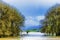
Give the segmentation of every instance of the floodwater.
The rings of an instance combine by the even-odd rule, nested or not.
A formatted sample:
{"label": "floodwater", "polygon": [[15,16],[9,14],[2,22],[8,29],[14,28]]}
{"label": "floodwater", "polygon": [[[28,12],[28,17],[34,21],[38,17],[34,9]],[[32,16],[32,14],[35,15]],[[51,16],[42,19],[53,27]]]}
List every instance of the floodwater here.
{"label": "floodwater", "polygon": [[28,34],[24,32],[23,31],[21,38],[21,40],[60,40],[60,37],[54,37],[48,36],[44,36],[45,34],[44,33],[36,32],[29,32]]}

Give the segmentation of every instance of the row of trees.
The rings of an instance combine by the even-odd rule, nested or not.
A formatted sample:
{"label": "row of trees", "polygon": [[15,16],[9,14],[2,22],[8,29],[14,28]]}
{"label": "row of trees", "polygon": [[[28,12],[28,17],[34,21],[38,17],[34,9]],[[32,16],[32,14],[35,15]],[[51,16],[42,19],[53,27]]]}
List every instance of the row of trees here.
{"label": "row of trees", "polygon": [[46,16],[45,14],[45,18],[42,23],[43,25],[42,29],[41,27],[41,32],[46,33],[50,35],[50,34],[55,35],[53,34],[58,35],[60,35],[60,5],[58,4],[52,7],[48,10]]}
{"label": "row of trees", "polygon": [[4,37],[13,36],[19,36],[20,31],[20,27],[24,25],[24,19],[25,19],[23,15],[20,13],[14,8],[3,2],[0,2],[0,37]]}

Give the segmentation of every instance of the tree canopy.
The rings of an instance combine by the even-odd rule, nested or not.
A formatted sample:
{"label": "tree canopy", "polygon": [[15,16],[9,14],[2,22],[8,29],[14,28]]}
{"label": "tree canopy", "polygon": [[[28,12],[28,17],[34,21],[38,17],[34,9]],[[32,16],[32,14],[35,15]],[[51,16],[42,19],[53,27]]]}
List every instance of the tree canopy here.
{"label": "tree canopy", "polygon": [[15,8],[3,2],[0,2],[0,37],[3,36],[1,37],[10,36],[18,36],[20,31],[20,27],[24,25],[24,19],[25,19],[23,15]]}
{"label": "tree canopy", "polygon": [[48,10],[43,23],[43,28],[42,26],[41,32],[47,33],[50,34],[52,33],[53,36],[53,34],[60,35],[60,4],[58,4],[52,7]]}

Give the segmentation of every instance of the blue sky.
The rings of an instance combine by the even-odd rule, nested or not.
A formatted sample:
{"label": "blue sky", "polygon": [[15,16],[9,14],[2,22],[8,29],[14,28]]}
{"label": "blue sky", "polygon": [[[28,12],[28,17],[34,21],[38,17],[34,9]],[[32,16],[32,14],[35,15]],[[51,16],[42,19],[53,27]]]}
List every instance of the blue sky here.
{"label": "blue sky", "polygon": [[5,2],[17,8],[25,17],[26,18],[25,22],[25,26],[36,26],[40,24],[39,21],[45,18],[45,16],[44,16],[47,10],[52,6],[56,4],[60,4],[60,0],[2,0]]}

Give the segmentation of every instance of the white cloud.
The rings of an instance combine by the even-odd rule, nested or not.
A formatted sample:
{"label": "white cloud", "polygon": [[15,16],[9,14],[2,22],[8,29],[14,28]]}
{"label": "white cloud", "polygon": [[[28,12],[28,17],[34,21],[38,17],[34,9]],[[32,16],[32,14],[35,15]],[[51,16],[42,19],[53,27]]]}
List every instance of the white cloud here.
{"label": "white cloud", "polygon": [[5,1],[7,3],[8,3],[13,6],[17,7],[18,10],[20,10],[20,9],[24,11],[24,9],[25,9],[29,7],[35,7],[37,9],[41,7],[46,7],[44,8],[48,7],[47,8],[51,7],[51,6],[56,4],[59,3],[60,5],[60,0],[2,0]]}
{"label": "white cloud", "polygon": [[36,26],[40,24],[36,21],[31,19],[30,20],[26,20],[25,23],[26,26]]}
{"label": "white cloud", "polygon": [[2,0],[8,3],[15,2],[14,0]]}
{"label": "white cloud", "polygon": [[38,16],[35,18],[39,21],[44,19],[46,17],[44,16]]}
{"label": "white cloud", "polygon": [[36,26],[40,24],[36,21],[35,22],[35,18],[30,16],[29,16],[27,17],[26,18],[25,25],[28,26]]}
{"label": "white cloud", "polygon": [[45,6],[49,6],[53,5],[57,3],[60,3],[60,0],[2,0],[4,1],[11,4],[16,5],[20,4],[18,5],[20,6],[31,5],[40,6],[41,5]]}
{"label": "white cloud", "polygon": [[39,21],[44,19],[44,16],[37,16],[35,17],[30,16],[26,17],[25,25],[28,26],[35,26],[40,25],[40,22]]}
{"label": "white cloud", "polygon": [[[42,6],[43,7],[55,5],[57,3],[59,3],[60,5],[60,0],[2,0],[10,4],[15,6],[16,7],[20,7],[17,9],[21,8],[25,9],[23,8],[29,6],[30,7],[34,6],[34,7],[38,8]],[[25,25],[39,25],[39,21],[45,18],[43,17],[45,16],[38,16],[34,17],[31,16],[27,17],[26,18]],[[23,10],[23,12],[24,12],[24,11]]]}

